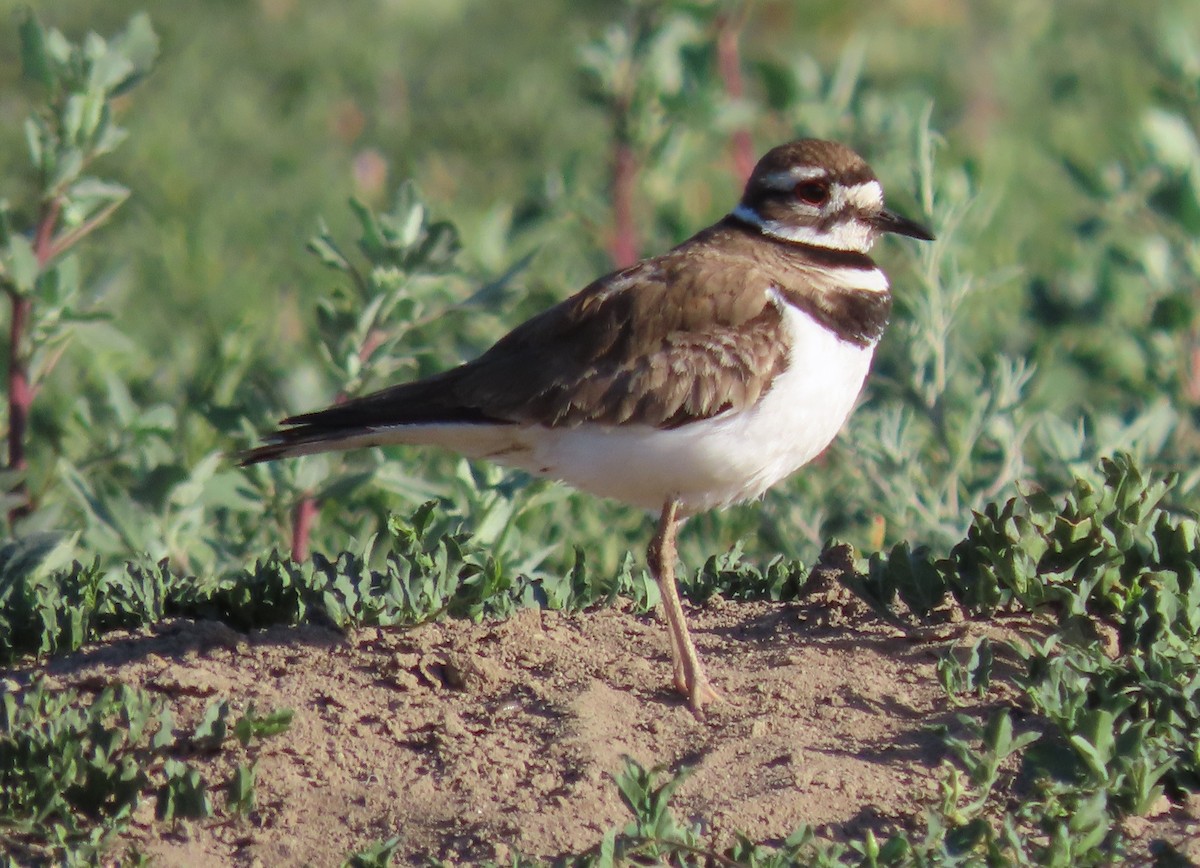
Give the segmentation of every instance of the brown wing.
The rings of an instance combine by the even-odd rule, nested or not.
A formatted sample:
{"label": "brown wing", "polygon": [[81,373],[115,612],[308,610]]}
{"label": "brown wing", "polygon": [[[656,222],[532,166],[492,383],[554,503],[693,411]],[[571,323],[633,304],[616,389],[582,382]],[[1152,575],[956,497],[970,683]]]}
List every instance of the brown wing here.
{"label": "brown wing", "polygon": [[743,230],[724,222],[703,232],[671,252],[598,280],[574,296],[517,327],[476,360],[439,375],[386,389],[324,410],[283,420],[286,428],[272,435],[269,443],[241,455],[244,464],[333,447],[378,428],[416,424],[461,423],[515,423],[557,427],[592,422],[608,425],[639,424],[670,428],[754,405],[787,365],[788,351],[782,313],[771,291],[780,285],[778,269],[761,263]]}
{"label": "brown wing", "polygon": [[781,313],[768,297],[769,281],[707,254],[708,248],[693,244],[599,281],[567,301],[516,329],[476,362],[464,367],[453,389],[458,401],[506,420],[554,426],[593,422],[611,425],[637,423],[670,428],[754,404],[786,362]]}

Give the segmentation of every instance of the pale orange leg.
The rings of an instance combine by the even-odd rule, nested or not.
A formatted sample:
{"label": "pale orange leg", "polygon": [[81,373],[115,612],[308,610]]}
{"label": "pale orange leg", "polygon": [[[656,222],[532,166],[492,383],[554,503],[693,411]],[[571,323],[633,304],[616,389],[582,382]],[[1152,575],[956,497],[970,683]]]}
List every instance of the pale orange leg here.
{"label": "pale orange leg", "polygon": [[659,585],[669,629],[675,687],[687,696],[690,708],[698,714],[706,704],[722,699],[709,681],[687,628],[676,585],[674,573],[677,554],[675,543],[679,503],[672,499],[664,504],[657,531],[649,546],[647,562]]}

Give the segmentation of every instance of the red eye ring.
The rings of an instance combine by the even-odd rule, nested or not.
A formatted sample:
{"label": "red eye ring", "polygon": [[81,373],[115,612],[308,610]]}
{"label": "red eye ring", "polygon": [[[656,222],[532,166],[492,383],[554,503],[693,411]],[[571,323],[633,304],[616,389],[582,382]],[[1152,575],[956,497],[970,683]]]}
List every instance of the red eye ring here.
{"label": "red eye ring", "polygon": [[829,182],[816,180],[810,180],[797,183],[793,190],[794,196],[803,203],[814,206],[822,206],[828,201],[830,194]]}

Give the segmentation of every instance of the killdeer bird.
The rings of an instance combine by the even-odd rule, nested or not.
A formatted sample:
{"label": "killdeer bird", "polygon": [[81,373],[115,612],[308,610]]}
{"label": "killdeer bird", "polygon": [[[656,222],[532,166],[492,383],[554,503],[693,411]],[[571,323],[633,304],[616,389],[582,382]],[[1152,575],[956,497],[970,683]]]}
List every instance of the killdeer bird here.
{"label": "killdeer bird", "polygon": [[517,327],[477,359],[435,376],[396,386],[319,411],[286,418],[264,444],[241,455],[244,465],[318,452],[403,443],[438,446],[564,481],[582,490],[660,512],[658,527],[648,549],[648,563],[660,587],[669,630],[675,685],[696,713],[719,697],[704,671],[686,624],[674,579],[676,527],[689,515],[755,498],[817,456],[836,437],[857,399],[892,307],[887,277],[866,254],[881,232],[932,240],[928,229],[885,208],[881,184],[863,159],[840,143],[806,139],[773,148],[757,163],[736,209],[669,252],[596,280],[571,297]]}

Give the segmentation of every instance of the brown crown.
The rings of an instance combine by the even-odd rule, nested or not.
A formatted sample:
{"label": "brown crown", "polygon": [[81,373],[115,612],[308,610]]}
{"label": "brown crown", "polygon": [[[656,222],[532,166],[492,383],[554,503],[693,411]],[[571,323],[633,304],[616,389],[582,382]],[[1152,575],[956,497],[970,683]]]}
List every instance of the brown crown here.
{"label": "brown crown", "polygon": [[799,166],[814,166],[827,169],[831,179],[847,186],[877,179],[874,173],[859,154],[837,142],[815,139],[801,139],[775,147],[767,152],[756,165],[747,184],[747,191],[760,186],[762,178]]}

